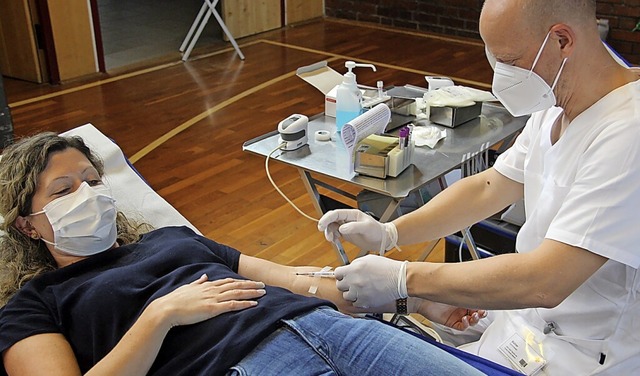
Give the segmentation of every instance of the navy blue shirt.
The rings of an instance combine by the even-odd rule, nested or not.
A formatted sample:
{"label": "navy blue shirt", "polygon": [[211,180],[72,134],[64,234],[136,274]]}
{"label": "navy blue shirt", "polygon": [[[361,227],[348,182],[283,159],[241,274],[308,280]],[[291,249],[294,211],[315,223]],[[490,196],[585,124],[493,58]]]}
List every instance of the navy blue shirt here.
{"label": "navy blue shirt", "polygon": [[[106,251],[57,270],[43,274],[29,282],[9,301],[0,314],[0,352],[5,350],[22,339],[41,333],[62,333],[70,343],[83,373],[109,353],[150,302],[196,280],[205,272],[211,280],[229,277],[245,279],[237,274],[240,252],[198,235],[186,227],[170,227],[156,230],[144,235],[139,242]],[[257,306],[237,312],[229,312],[196,324],[175,327],[170,330],[150,371],[149,375],[208,375],[223,374],[277,328],[281,319],[291,318],[319,306],[332,304],[326,301],[294,294],[285,289],[267,286],[267,294],[260,298]]]}

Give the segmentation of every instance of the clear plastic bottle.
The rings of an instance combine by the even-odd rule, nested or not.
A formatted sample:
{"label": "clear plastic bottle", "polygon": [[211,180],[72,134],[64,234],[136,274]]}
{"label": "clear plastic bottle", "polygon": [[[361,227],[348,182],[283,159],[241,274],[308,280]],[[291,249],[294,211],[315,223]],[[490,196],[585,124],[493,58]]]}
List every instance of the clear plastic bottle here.
{"label": "clear plastic bottle", "polygon": [[336,126],[337,132],[341,132],[343,126],[361,114],[362,110],[362,94],[356,83],[356,76],[352,71],[353,68],[358,67],[371,67],[375,72],[376,70],[375,66],[368,64],[357,64],[352,61],[347,61],[344,66],[349,70],[344,75],[343,82],[336,88]]}

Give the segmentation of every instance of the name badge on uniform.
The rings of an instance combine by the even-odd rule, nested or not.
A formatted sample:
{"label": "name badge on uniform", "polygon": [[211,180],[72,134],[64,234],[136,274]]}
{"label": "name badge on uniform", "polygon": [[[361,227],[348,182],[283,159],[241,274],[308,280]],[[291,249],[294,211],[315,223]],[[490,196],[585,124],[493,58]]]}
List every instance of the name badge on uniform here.
{"label": "name badge on uniform", "polygon": [[515,333],[501,344],[498,348],[500,352],[504,355],[517,370],[527,375],[532,376],[539,372],[546,363],[546,361],[540,353],[542,349],[541,345],[536,341],[533,333],[528,334],[526,339],[519,334]]}

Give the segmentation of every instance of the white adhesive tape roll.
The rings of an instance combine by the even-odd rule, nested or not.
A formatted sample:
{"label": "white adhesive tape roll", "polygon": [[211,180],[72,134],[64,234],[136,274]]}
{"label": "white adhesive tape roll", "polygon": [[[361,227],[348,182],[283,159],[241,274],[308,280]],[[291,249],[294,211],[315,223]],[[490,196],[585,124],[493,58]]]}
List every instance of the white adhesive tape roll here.
{"label": "white adhesive tape roll", "polygon": [[329,131],[324,130],[320,130],[315,132],[315,140],[318,141],[328,141],[331,139],[331,135]]}

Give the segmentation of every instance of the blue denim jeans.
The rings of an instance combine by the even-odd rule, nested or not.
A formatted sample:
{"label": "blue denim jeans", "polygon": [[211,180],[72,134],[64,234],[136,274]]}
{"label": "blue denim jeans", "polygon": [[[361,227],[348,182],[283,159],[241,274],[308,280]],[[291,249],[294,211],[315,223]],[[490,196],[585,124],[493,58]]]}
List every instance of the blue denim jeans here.
{"label": "blue denim jeans", "polygon": [[319,308],[290,320],[283,320],[284,325],[259,344],[255,349],[228,372],[227,376],[248,375],[435,375],[484,375],[481,372],[440,349],[397,329],[374,320],[353,318],[329,308]]}

